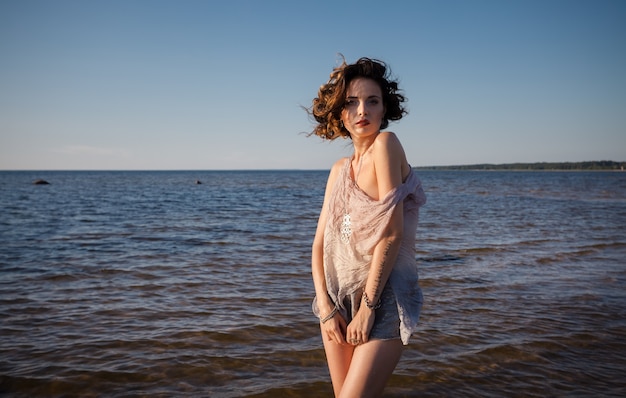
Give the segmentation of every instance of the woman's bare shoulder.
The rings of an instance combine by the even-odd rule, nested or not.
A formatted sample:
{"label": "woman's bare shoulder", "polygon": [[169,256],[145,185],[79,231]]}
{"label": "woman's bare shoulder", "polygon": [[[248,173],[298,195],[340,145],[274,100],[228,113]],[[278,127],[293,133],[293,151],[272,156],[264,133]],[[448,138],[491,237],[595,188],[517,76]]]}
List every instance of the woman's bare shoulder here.
{"label": "woman's bare shoulder", "polygon": [[340,171],[345,164],[348,159],[348,158],[343,157],[345,158],[341,158],[335,162],[331,168],[329,175],[328,182],[330,185],[336,179],[340,172]]}
{"label": "woman's bare shoulder", "polygon": [[385,131],[379,133],[376,139],[377,146],[389,149],[394,149],[401,148],[402,146],[399,139],[396,134],[390,131]]}
{"label": "woman's bare shoulder", "polygon": [[349,158],[343,157],[345,158],[341,158],[334,163],[331,169],[330,174],[331,176],[336,175],[337,175],[342,168],[343,167],[344,167]]}
{"label": "woman's bare shoulder", "polygon": [[378,134],[375,142],[374,151],[384,156],[389,156],[395,158],[399,158],[403,159],[405,155],[403,147],[399,139],[395,133],[387,131]]}

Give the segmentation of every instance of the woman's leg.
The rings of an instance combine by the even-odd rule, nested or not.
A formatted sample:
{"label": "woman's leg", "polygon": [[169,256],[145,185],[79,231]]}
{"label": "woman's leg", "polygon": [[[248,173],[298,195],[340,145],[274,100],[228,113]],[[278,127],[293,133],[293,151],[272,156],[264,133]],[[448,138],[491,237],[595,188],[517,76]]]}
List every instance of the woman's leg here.
{"label": "woman's leg", "polygon": [[341,393],[337,394],[337,389],[335,389],[336,396],[348,398],[359,397],[380,397],[389,378],[392,374],[400,358],[403,348],[400,338],[390,340],[372,340],[355,348],[351,360],[348,364],[348,371],[342,381]]}
{"label": "woman's leg", "polygon": [[341,391],[347,374],[350,368],[353,355],[355,350],[354,346],[338,344],[337,342],[328,340],[325,333],[322,333],[322,337],[334,392],[336,397],[338,397]]}

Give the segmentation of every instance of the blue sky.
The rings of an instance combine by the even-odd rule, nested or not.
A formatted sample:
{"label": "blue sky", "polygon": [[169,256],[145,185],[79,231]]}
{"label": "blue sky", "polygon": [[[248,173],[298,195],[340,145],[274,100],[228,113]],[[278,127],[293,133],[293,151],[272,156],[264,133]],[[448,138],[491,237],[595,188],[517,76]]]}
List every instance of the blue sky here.
{"label": "blue sky", "polygon": [[355,1],[124,1],[4,0],[0,2],[0,169],[327,169],[339,157],[351,154],[348,141],[325,142],[301,133],[312,130],[312,122],[300,106],[308,106],[342,53],[350,63],[363,55],[387,61],[408,98],[409,115],[388,128],[399,135],[411,163],[416,166],[549,161],[626,160],[626,1],[597,0]]}

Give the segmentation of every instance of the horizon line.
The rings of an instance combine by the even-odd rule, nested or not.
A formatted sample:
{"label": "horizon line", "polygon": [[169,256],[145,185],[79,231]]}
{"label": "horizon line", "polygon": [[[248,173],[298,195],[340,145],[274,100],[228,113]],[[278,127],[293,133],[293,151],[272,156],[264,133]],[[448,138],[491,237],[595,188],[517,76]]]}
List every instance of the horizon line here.
{"label": "horizon line", "polygon": [[[188,169],[184,168],[164,169],[36,169],[0,169],[0,172],[47,172],[51,171],[68,172],[87,172],[100,171],[107,172],[118,171],[122,172],[137,171],[165,172],[176,171],[188,171],[192,172],[203,171],[327,171],[331,168],[260,168],[252,169],[248,168],[234,169]],[[565,165],[592,163],[608,163],[626,166],[626,161],[600,160],[591,160],[589,161],[550,161],[528,162],[492,163],[452,164],[440,165],[410,166],[414,169],[442,168],[464,167],[462,168],[492,166],[499,167],[510,166],[558,164]]]}

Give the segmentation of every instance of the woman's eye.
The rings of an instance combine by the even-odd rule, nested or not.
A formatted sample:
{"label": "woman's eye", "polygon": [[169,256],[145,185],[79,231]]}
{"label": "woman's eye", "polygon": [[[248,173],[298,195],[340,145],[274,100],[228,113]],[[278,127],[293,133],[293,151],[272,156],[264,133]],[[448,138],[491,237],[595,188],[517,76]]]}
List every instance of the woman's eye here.
{"label": "woman's eye", "polygon": [[352,100],[346,100],[345,102],[345,106],[352,106],[356,104],[356,101]]}
{"label": "woman's eye", "polygon": [[370,101],[369,99],[369,104],[372,105],[377,105],[379,103],[378,99],[371,99]]}

